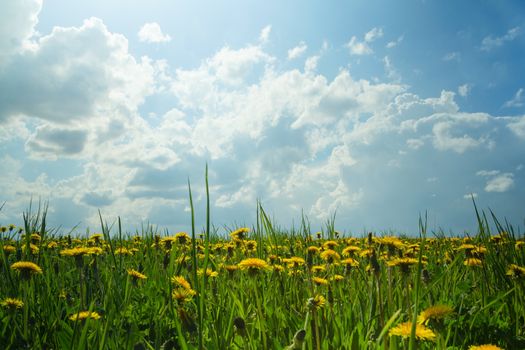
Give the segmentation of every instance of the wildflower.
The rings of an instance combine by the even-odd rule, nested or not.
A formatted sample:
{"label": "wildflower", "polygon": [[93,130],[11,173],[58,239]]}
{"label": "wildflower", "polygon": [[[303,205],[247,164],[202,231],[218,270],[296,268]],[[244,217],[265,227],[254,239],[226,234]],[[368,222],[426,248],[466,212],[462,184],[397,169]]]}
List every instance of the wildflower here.
{"label": "wildflower", "polygon": [[8,255],[12,253],[16,252],[16,248],[14,246],[10,245],[4,245],[3,247],[3,251]]}
{"label": "wildflower", "polygon": [[321,295],[317,295],[314,297],[312,297],[307,300],[307,305],[310,309],[315,310],[320,309],[324,307],[326,303],[326,299]]}
{"label": "wildflower", "polygon": [[328,263],[332,263],[335,261],[340,260],[340,255],[336,251],[329,249],[324,251],[320,254],[320,255],[322,259],[326,261]]}
{"label": "wildflower", "polygon": [[326,250],[330,249],[331,250],[336,249],[334,248],[340,245],[335,241],[331,240],[329,240],[325,242],[324,241],[323,248]]}
{"label": "wildflower", "polygon": [[381,245],[387,247],[390,254],[393,254],[395,251],[395,249],[402,249],[404,246],[403,242],[397,237],[393,236],[385,236],[387,237],[376,238],[375,241]]}
{"label": "wildflower", "polygon": [[283,262],[286,263],[289,268],[295,268],[305,264],[305,260],[303,258],[295,256],[292,257],[283,259]]}
{"label": "wildflower", "polygon": [[190,239],[189,235],[185,232],[180,232],[175,235],[175,238],[180,245],[183,245],[190,241]]}
{"label": "wildflower", "polygon": [[181,287],[185,289],[191,289],[191,286],[189,282],[182,276],[174,276],[171,278],[171,282],[175,285]]}
{"label": "wildflower", "polygon": [[276,264],[271,266],[273,267],[272,268],[274,272],[279,273],[283,271],[284,271],[284,267],[282,265]]}
{"label": "wildflower", "polygon": [[147,276],[133,269],[128,269],[127,271],[128,275],[132,277],[134,281],[140,280],[144,280],[147,279]]}
{"label": "wildflower", "polygon": [[345,265],[346,265],[347,270],[348,269],[352,267],[357,267],[359,266],[359,262],[356,260],[352,258],[347,258],[341,261],[341,263]]}
{"label": "wildflower", "polygon": [[22,261],[18,261],[20,262],[16,262],[11,265],[11,269],[15,270],[19,272],[23,278],[29,278],[31,274],[42,274],[42,269],[36,264],[32,262]]}
{"label": "wildflower", "polygon": [[[407,338],[411,336],[412,324],[411,322],[404,322],[389,330],[389,335],[392,336],[392,335],[401,336]],[[416,339],[423,340],[433,340],[436,338],[436,334],[430,329],[420,324],[416,324],[416,329],[415,333]]]}
{"label": "wildflower", "polygon": [[504,350],[504,349],[495,345],[489,344],[486,344],[482,345],[472,345],[467,349],[470,350]]}
{"label": "wildflower", "polygon": [[180,303],[187,302],[191,301],[191,300],[195,294],[196,296],[196,291],[190,288],[191,289],[181,288],[177,288],[172,291],[172,298],[176,301]]}
{"label": "wildflower", "polygon": [[336,275],[332,276],[330,280],[336,282],[338,282],[344,280],[344,276],[338,274],[334,274]]}
{"label": "wildflower", "polygon": [[[29,246],[29,248],[32,254],[37,254],[39,251],[39,247],[36,245],[32,243],[30,243]],[[25,243],[23,246],[22,244],[22,250],[25,251],[26,247]]]}
{"label": "wildflower", "polygon": [[245,242],[245,248],[247,252],[251,252],[256,251],[257,247],[257,242],[254,240],[250,240]]}
{"label": "wildflower", "polygon": [[473,267],[482,266],[482,260],[475,258],[468,258],[464,260],[463,264],[466,266],[471,266],[469,267],[475,266]]}
{"label": "wildflower", "polygon": [[6,308],[12,310],[14,310],[22,308],[24,304],[20,299],[12,298],[5,298],[4,300],[0,302],[0,306],[1,305]]}
{"label": "wildflower", "polygon": [[515,249],[518,250],[525,245],[525,241],[521,240],[517,240],[515,244]]}
{"label": "wildflower", "polygon": [[228,275],[233,275],[233,273],[239,269],[238,265],[223,265],[223,268],[230,274]]}
{"label": "wildflower", "polygon": [[72,321],[82,320],[91,319],[97,320],[101,318],[101,317],[97,312],[87,311],[83,311],[76,314],[73,314],[69,316],[69,319]]}
{"label": "wildflower", "polygon": [[515,264],[511,264],[508,269],[506,273],[507,276],[518,278],[521,277],[525,277],[525,268],[517,265]]}
{"label": "wildflower", "polygon": [[76,248],[65,249],[61,251],[60,250],[60,255],[65,256],[69,256],[73,257],[82,256],[88,254],[90,254],[90,248],[86,247],[74,247]]}
{"label": "wildflower", "polygon": [[230,237],[235,241],[240,241],[245,239],[247,235],[247,234],[250,230],[249,228],[243,227],[244,228],[240,228],[230,233]]}
{"label": "wildflower", "polygon": [[409,272],[409,268],[410,266],[418,264],[418,260],[414,258],[397,258],[387,262],[387,265],[391,267],[396,266],[400,267],[400,268],[403,273],[407,273]]}
{"label": "wildflower", "polygon": [[206,271],[203,270],[205,269],[200,268],[202,269],[198,269],[197,272],[198,275],[201,276],[205,273],[204,272],[206,273],[206,276],[210,278],[214,278],[218,276],[218,272],[217,271],[213,271],[211,268],[207,268]]}
{"label": "wildflower", "polygon": [[56,241],[52,241],[48,243],[47,246],[48,249],[53,249],[57,247],[58,247],[58,243]]}
{"label": "wildflower", "polygon": [[419,314],[418,319],[418,324],[427,324],[431,320],[435,320],[442,319],[448,316],[453,313],[453,309],[449,306],[445,305],[436,305],[428,308],[424,310]]}
{"label": "wildflower", "polygon": [[238,265],[241,270],[248,270],[251,274],[256,273],[261,270],[265,270],[269,268],[269,267],[268,263],[264,260],[256,258],[250,258],[242,260]]}
{"label": "wildflower", "polygon": [[307,253],[310,255],[314,255],[319,253],[320,252],[320,248],[316,246],[309,246],[307,249]]}
{"label": "wildflower", "polygon": [[361,248],[357,246],[351,245],[346,247],[342,250],[342,255],[346,257],[349,257],[358,252],[361,251]]}
{"label": "wildflower", "polygon": [[322,265],[314,265],[316,266],[312,266],[311,269],[312,273],[320,273],[326,271],[326,267]]}
{"label": "wildflower", "polygon": [[322,285],[328,285],[329,283],[329,281],[323,278],[317,277],[313,277],[312,280],[315,284],[319,286]]}
{"label": "wildflower", "polygon": [[114,254],[117,255],[126,255],[130,256],[134,254],[131,251],[124,247],[120,247],[116,249],[115,248]]}

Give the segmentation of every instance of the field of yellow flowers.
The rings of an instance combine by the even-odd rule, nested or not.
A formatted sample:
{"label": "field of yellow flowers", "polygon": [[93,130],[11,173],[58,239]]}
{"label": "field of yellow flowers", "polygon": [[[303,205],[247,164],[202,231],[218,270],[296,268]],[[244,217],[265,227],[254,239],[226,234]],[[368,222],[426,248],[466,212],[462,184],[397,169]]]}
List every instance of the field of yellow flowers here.
{"label": "field of yellow flowers", "polygon": [[0,344],[2,349],[388,349],[525,349],[525,299],[525,243],[510,226],[503,227],[494,219],[497,232],[491,233],[485,214],[478,214],[479,232],[472,236],[450,237],[427,233],[423,222],[417,239],[370,233],[359,237],[338,233],[331,224],[321,232],[311,232],[305,223],[297,230],[283,232],[274,226],[260,206],[256,226],[235,228],[225,233],[210,228],[209,221],[203,232],[157,232],[150,227],[135,235],[123,233],[119,222],[110,228],[101,218],[101,231],[81,237],[61,236],[46,227],[45,213],[25,214],[23,227],[2,226],[0,234]]}

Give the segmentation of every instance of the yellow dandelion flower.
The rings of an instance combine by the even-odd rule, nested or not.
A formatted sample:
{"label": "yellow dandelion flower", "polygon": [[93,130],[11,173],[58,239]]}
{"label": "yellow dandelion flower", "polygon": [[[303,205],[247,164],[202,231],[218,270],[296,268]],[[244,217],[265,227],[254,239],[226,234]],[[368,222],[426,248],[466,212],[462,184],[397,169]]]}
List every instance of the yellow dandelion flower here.
{"label": "yellow dandelion flower", "polygon": [[54,248],[58,247],[59,244],[56,241],[52,241],[48,243],[47,246],[48,249],[54,249]]}
{"label": "yellow dandelion flower", "polygon": [[311,267],[311,269],[312,273],[316,274],[317,273],[321,273],[326,271],[326,267],[323,265],[315,265]]}
{"label": "yellow dandelion flower", "polygon": [[117,255],[126,255],[130,256],[134,254],[128,249],[124,247],[120,247],[116,249],[115,248],[114,254]]}
{"label": "yellow dandelion flower", "polygon": [[396,266],[403,267],[407,267],[418,264],[418,260],[414,258],[397,258],[387,262],[387,265],[391,267]]}
{"label": "yellow dandelion flower", "polygon": [[427,324],[429,320],[436,320],[445,318],[453,313],[453,308],[447,305],[436,305],[428,308],[424,310],[419,314],[418,319],[418,324]]}
{"label": "yellow dandelion flower", "polygon": [[279,273],[283,271],[284,271],[284,267],[283,266],[278,264],[275,264],[271,266],[274,272]]}
{"label": "yellow dandelion flower", "polygon": [[320,257],[324,260],[329,263],[332,263],[336,261],[340,260],[340,254],[335,251],[331,249],[327,249],[320,254]]}
{"label": "yellow dandelion flower", "polygon": [[83,311],[78,313],[70,315],[69,318],[72,321],[83,320],[90,319],[97,320],[101,318],[101,317],[97,312],[91,311]]}
{"label": "yellow dandelion flower", "polygon": [[390,249],[401,249],[404,247],[404,243],[397,237],[393,236],[384,236],[386,237],[381,237],[373,239],[379,244],[387,247]]}
{"label": "yellow dandelion flower", "polygon": [[[412,324],[411,322],[404,322],[389,330],[389,335],[391,336],[393,335],[398,336],[402,336],[403,338],[407,338],[411,336]],[[420,324],[416,324],[416,329],[415,333],[416,339],[423,340],[433,340],[436,338],[436,334],[430,329]]]}
{"label": "yellow dandelion flower", "polygon": [[230,233],[230,236],[232,240],[237,241],[244,240],[250,230],[249,228],[243,227],[242,227]]}
{"label": "yellow dandelion flower", "polygon": [[269,268],[269,267],[268,263],[264,260],[256,258],[249,258],[241,261],[238,265],[241,270],[247,270],[250,272],[256,272],[260,270],[265,270]]}
{"label": "yellow dandelion flower", "polygon": [[338,282],[344,280],[344,276],[337,274],[336,274],[329,279],[332,281]]}
{"label": "yellow dandelion flower", "polygon": [[344,259],[340,262],[343,264],[348,268],[351,267],[357,267],[359,266],[359,262],[356,260],[352,258],[347,258],[345,259]]}
{"label": "yellow dandelion flower", "polygon": [[0,306],[1,305],[6,308],[12,310],[14,310],[22,308],[24,304],[20,299],[12,298],[5,298],[4,300],[0,302]]}
{"label": "yellow dandelion flower", "polygon": [[183,245],[191,241],[191,239],[189,235],[185,232],[178,232],[175,236],[176,241],[180,244]]}
{"label": "yellow dandelion flower", "polygon": [[147,279],[147,276],[133,269],[128,269],[127,271],[128,275],[132,277],[135,280],[143,280]]}
{"label": "yellow dandelion flower", "polygon": [[339,246],[339,245],[336,241],[330,240],[327,241],[323,243],[323,248],[326,250],[332,250]]}
{"label": "yellow dandelion flower", "polygon": [[477,267],[482,266],[482,260],[481,260],[477,258],[468,258],[464,260],[463,264],[466,266],[473,267]]}
{"label": "yellow dandelion flower", "polygon": [[11,265],[11,269],[18,271],[22,274],[30,274],[28,273],[35,274],[42,274],[42,269],[36,264],[32,262],[24,261],[18,261],[20,262],[16,262]]}
{"label": "yellow dandelion flower", "polygon": [[361,249],[359,246],[351,245],[346,247],[342,250],[342,255],[346,257],[349,257],[362,250]]}
{"label": "yellow dandelion flower", "polygon": [[313,277],[312,280],[315,284],[320,286],[321,285],[329,285],[329,281],[326,279],[319,277]]}
{"label": "yellow dandelion flower", "polygon": [[518,278],[525,277],[525,268],[517,265],[515,264],[511,264],[508,269],[506,273],[507,276]]}
{"label": "yellow dandelion flower", "polygon": [[16,252],[16,247],[15,247],[11,245],[4,245],[3,248],[3,250],[7,255],[12,253]]}
{"label": "yellow dandelion flower", "polygon": [[207,268],[206,271],[202,268],[200,269],[198,269],[197,272],[198,275],[201,276],[205,273],[204,272],[206,273],[206,276],[210,278],[214,278],[218,276],[218,272],[217,271],[213,271],[211,268]]}
{"label": "yellow dandelion flower", "polygon": [[304,259],[300,257],[294,256],[295,257],[287,258],[283,259],[283,262],[286,263],[289,268],[293,268],[301,266],[305,264],[305,260]]}
{"label": "yellow dandelion flower", "polygon": [[190,288],[191,289],[181,288],[177,288],[172,291],[172,298],[176,301],[180,303],[187,302],[191,301],[191,300],[195,294],[196,296],[196,291]]}
{"label": "yellow dandelion flower", "polygon": [[319,253],[320,252],[320,248],[316,246],[309,246],[307,249],[307,253],[311,255],[314,255]]}
{"label": "yellow dandelion flower", "polygon": [[321,295],[317,295],[313,297],[312,297],[307,300],[307,304],[308,308],[318,310],[316,309],[320,309],[324,307],[326,303],[326,299]]}
{"label": "yellow dandelion flower", "polygon": [[182,276],[173,276],[171,279],[171,281],[174,285],[179,286],[185,289],[191,289],[191,286],[189,282]]}
{"label": "yellow dandelion flower", "polygon": [[472,345],[467,349],[470,350],[504,350],[504,349],[495,345],[489,344],[486,344],[482,345]]}
{"label": "yellow dandelion flower", "polygon": [[89,249],[91,248],[85,247],[74,247],[76,248],[65,249],[61,251],[60,250],[60,255],[65,256],[69,256],[73,257],[82,256],[88,254],[89,254]]}

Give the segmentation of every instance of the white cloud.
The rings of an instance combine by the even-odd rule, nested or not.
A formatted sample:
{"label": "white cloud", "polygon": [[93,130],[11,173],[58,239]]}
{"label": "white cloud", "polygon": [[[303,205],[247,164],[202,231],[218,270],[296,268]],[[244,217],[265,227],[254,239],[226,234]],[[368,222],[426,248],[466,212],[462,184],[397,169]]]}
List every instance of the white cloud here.
{"label": "white cloud", "polygon": [[455,61],[459,62],[461,59],[461,55],[459,52],[453,51],[455,52],[450,52],[444,55],[442,59],[444,60],[442,61]]}
{"label": "white cloud", "polygon": [[288,51],[288,59],[291,60],[295,59],[301,56],[307,49],[307,45],[303,42],[301,42],[301,43]]}
{"label": "white cloud", "polygon": [[459,86],[458,87],[458,94],[463,97],[467,97],[469,94],[471,90],[471,85],[467,83]]}
{"label": "white cloud", "polygon": [[388,56],[384,56],[383,61],[384,67],[387,77],[393,81],[397,82],[401,81],[401,77],[400,73],[396,70]]}
{"label": "white cloud", "polygon": [[514,182],[513,175],[512,173],[504,173],[493,178],[488,181],[485,187],[485,191],[488,192],[505,192],[509,190],[514,186]]}
{"label": "white cloud", "polygon": [[156,43],[168,42],[171,41],[171,37],[168,35],[163,33],[159,24],[155,22],[151,22],[149,23],[145,23],[141,28],[138,33],[138,37],[141,42]]}
{"label": "white cloud", "polygon": [[320,56],[316,55],[317,56],[312,56],[306,59],[304,67],[305,72],[313,72],[316,70],[318,62],[320,58]]}
{"label": "white cloud", "polygon": [[267,25],[261,30],[259,38],[260,42],[264,43],[268,42],[272,27],[271,25]]}
{"label": "white cloud", "polygon": [[481,47],[481,51],[490,51],[496,48],[502,46],[506,42],[512,41],[520,35],[521,29],[519,26],[508,30],[506,34],[500,37],[494,37],[491,35],[486,37],[482,40]]}
{"label": "white cloud", "polygon": [[388,42],[386,46],[386,48],[390,49],[395,47],[397,46],[403,41],[404,37],[402,34],[401,36],[396,39],[396,40]]}
{"label": "white cloud", "polygon": [[519,88],[512,99],[504,103],[503,107],[511,108],[514,107],[523,107],[525,104],[525,99],[524,90],[523,88]]}
{"label": "white cloud", "polygon": [[368,45],[366,42],[359,42],[356,36],[352,36],[351,40],[346,44],[346,47],[350,50],[350,54],[353,55],[364,55],[371,54],[373,51]]}
{"label": "white cloud", "polygon": [[406,142],[407,146],[412,149],[416,150],[423,146],[424,145],[424,141],[420,139],[407,139]]}
{"label": "white cloud", "polygon": [[514,117],[510,118],[510,122],[506,126],[517,136],[523,139],[525,139],[525,114],[524,116],[518,117]]}
{"label": "white cloud", "polygon": [[477,174],[475,175],[479,176],[483,176],[488,177],[497,175],[501,172],[498,170],[481,170],[475,173]]}
{"label": "white cloud", "polygon": [[468,200],[472,200],[473,197],[474,199],[478,198],[478,194],[475,192],[471,193],[469,193],[464,195],[463,198]]}
{"label": "white cloud", "polygon": [[8,63],[12,54],[28,49],[33,47],[31,40],[35,34],[34,28],[38,22],[38,15],[42,7],[42,0],[28,0],[24,1],[14,0],[7,0],[2,2],[2,11],[0,11],[0,68]]}
{"label": "white cloud", "polygon": [[383,36],[383,32],[382,28],[373,27],[370,31],[365,34],[364,40],[367,42],[371,42],[382,37]]}

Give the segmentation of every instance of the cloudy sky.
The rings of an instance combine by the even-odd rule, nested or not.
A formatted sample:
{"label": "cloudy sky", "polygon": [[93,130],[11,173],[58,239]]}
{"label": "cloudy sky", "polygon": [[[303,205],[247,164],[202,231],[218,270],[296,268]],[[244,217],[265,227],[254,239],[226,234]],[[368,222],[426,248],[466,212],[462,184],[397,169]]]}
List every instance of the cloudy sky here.
{"label": "cloudy sky", "polygon": [[49,221],[53,227],[99,230],[98,209],[110,223],[119,215],[127,228],[138,229],[147,222],[172,230],[187,230],[189,222],[187,180],[191,181],[197,208],[197,223],[203,225],[204,169],[208,163],[213,222],[219,227],[254,224],[257,199],[281,227],[297,225],[303,212],[316,230],[336,213],[336,229],[359,234],[369,230],[417,233],[418,215],[428,211],[429,227],[459,233],[476,227],[471,195],[482,209],[490,208],[516,226],[523,227],[525,207],[525,6],[522,1],[481,1],[475,4],[455,1],[329,1],[320,5],[303,1],[127,1],[4,0],[0,6],[0,200],[0,224],[19,223],[32,198],[49,201]]}

